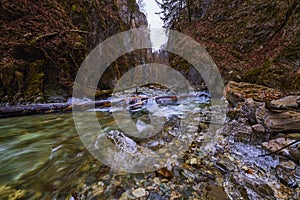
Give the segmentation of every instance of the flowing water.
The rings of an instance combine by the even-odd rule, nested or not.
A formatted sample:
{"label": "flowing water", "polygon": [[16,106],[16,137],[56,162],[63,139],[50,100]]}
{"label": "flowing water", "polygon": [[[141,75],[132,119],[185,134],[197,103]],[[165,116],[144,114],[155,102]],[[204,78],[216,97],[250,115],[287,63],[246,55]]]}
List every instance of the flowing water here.
{"label": "flowing water", "polygon": [[[124,107],[125,103],[132,119],[142,131],[148,120],[144,117],[155,113],[167,121],[159,135],[145,141],[127,142],[123,148],[128,147],[129,151],[136,152],[134,145],[139,145],[154,149],[158,149],[163,147],[182,131],[180,126],[176,126],[178,119],[183,119],[187,113],[193,113],[193,119],[185,131],[193,133],[194,139],[182,158],[173,157],[171,163],[166,163],[166,172],[162,173],[161,171],[135,174],[120,172],[103,165],[88,152],[79,137],[75,127],[72,113],[65,113],[17,117],[0,119],[0,199],[94,199],[120,199],[134,199],[138,196],[130,193],[138,187],[147,189],[143,199],[168,199],[177,195],[183,199],[197,195],[202,199],[213,198],[214,193],[219,193],[221,199],[248,197],[250,199],[260,199],[261,195],[266,193],[266,199],[275,199],[275,195],[291,196],[292,190],[277,183],[273,171],[279,160],[269,157],[259,160],[253,158],[263,151],[255,146],[239,143],[232,144],[228,151],[223,143],[215,144],[216,141],[209,141],[217,147],[206,155],[200,157],[201,151],[197,146],[203,144],[204,127],[213,121],[210,115],[213,111],[210,106],[210,98],[207,92],[196,92],[189,94],[175,102],[165,90],[148,88],[141,94],[146,96],[146,101],[137,100],[129,102],[117,103],[120,107],[106,107],[93,109],[85,112],[96,112],[100,124],[104,127],[100,132],[106,132],[107,138],[114,136],[109,131],[118,130],[111,112]],[[251,173],[246,173],[236,168],[245,165],[260,175],[255,176]],[[262,187],[261,191],[256,191],[251,183],[251,179],[255,180],[257,185]],[[151,98],[166,95],[168,96],[151,102]],[[278,188],[272,190],[266,183],[268,181]],[[218,157],[218,151],[226,151],[222,155]],[[172,171],[172,177],[167,175],[168,169]],[[120,99],[129,97],[123,94]],[[88,133],[89,127],[83,127]],[[128,137],[121,134],[123,139]],[[116,98],[115,102],[122,102]],[[193,158],[198,159],[197,163]],[[84,122],[81,126],[85,126]]]}
{"label": "flowing water", "polygon": [[[78,136],[74,123],[72,113],[62,113],[60,114],[53,114],[28,116],[0,119],[0,160],[1,164],[0,173],[0,187],[2,191],[0,194],[4,196],[9,193],[15,193],[22,196],[26,193],[25,197],[40,198],[52,198],[70,195],[73,191],[83,186],[89,178],[95,179],[96,169],[103,167],[101,163],[92,157],[85,148]],[[100,123],[105,127],[112,127],[116,126],[111,113],[112,108],[104,108],[95,109]],[[178,105],[172,107],[164,107],[163,114],[166,118],[179,113]],[[198,103],[207,103],[209,100],[209,96],[206,92],[205,95],[194,99]],[[135,113],[145,108],[136,108]],[[161,90],[157,95],[162,94]]]}

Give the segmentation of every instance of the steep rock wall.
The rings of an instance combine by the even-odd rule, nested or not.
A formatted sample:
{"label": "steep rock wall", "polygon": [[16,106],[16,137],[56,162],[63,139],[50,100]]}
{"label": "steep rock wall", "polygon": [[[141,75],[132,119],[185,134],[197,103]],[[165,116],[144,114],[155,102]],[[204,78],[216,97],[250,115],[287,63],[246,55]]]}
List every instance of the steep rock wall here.
{"label": "steep rock wall", "polygon": [[[260,0],[256,1],[228,0],[217,1],[211,0],[195,0],[191,9],[192,15],[192,22],[188,22],[187,17],[187,11],[183,12],[175,24],[173,24],[173,28],[182,32],[197,40],[201,45],[205,47],[213,58],[220,70],[226,83],[230,80],[251,82],[288,91],[300,91],[300,2],[296,0],[288,1],[276,1]],[[173,64],[179,65],[180,61]]]}
{"label": "steep rock wall", "polygon": [[[121,12],[120,1],[108,0],[70,0],[66,1],[50,0],[37,1],[33,0],[13,0],[15,1],[2,0],[0,3],[0,22],[1,26],[0,33],[0,76],[0,102],[15,104],[27,102],[49,102],[64,101],[71,95],[73,83],[79,68],[86,55],[100,42],[113,35],[129,29],[133,26],[137,27],[142,26],[147,26],[146,16],[140,12],[137,4],[134,5],[134,16],[129,24],[125,19],[125,14]],[[110,72],[106,79],[103,79],[103,88],[111,87],[110,79],[114,79],[115,73]],[[119,60],[119,66],[125,67],[130,61],[125,57]],[[127,1],[123,1],[121,6],[126,6]]]}

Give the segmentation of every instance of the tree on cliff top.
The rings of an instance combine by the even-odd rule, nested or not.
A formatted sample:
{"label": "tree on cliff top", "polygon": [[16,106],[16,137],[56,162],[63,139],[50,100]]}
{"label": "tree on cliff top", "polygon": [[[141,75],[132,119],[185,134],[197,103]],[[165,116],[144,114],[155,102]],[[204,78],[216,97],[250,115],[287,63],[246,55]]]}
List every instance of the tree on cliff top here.
{"label": "tree on cliff top", "polygon": [[161,15],[161,19],[162,19],[164,23],[164,27],[167,28],[171,27],[174,22],[179,19],[180,15],[181,15],[182,11],[186,9],[187,13],[187,17],[189,22],[191,22],[192,14],[192,8],[191,10],[192,4],[192,0],[164,0],[158,1],[160,0],[155,0],[156,2],[159,6],[161,10],[162,11],[155,13]]}

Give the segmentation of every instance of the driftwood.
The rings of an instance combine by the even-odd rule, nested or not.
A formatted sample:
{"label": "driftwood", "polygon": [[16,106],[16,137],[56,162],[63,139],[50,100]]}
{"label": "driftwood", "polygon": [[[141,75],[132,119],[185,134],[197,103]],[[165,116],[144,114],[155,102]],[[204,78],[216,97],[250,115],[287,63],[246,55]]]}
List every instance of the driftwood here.
{"label": "driftwood", "polygon": [[297,140],[293,142],[287,145],[286,145],[283,147],[273,152],[268,153],[257,156],[259,157],[263,157],[267,156],[274,155],[282,151],[282,150],[287,148],[291,146],[300,142],[300,140]]}

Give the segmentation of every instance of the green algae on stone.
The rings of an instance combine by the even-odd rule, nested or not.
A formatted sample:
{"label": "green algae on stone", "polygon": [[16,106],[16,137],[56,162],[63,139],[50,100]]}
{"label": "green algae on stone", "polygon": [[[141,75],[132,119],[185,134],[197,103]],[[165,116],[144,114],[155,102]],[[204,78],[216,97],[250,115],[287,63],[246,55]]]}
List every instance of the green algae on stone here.
{"label": "green algae on stone", "polygon": [[258,84],[278,89],[285,91],[293,91],[300,90],[300,83],[299,78],[300,76],[294,71],[294,67],[291,66],[278,63],[270,62],[272,61],[266,61],[262,68],[257,68],[247,71],[243,78],[246,82]]}
{"label": "green algae on stone", "polygon": [[44,66],[44,62],[43,60],[39,60],[34,63],[32,63],[29,65],[28,66],[28,79],[26,80],[27,84],[27,88],[24,92],[25,98],[30,101],[37,103],[38,102],[42,102],[44,101],[43,92],[43,88],[42,88],[44,80],[44,73],[42,72],[43,64]]}

